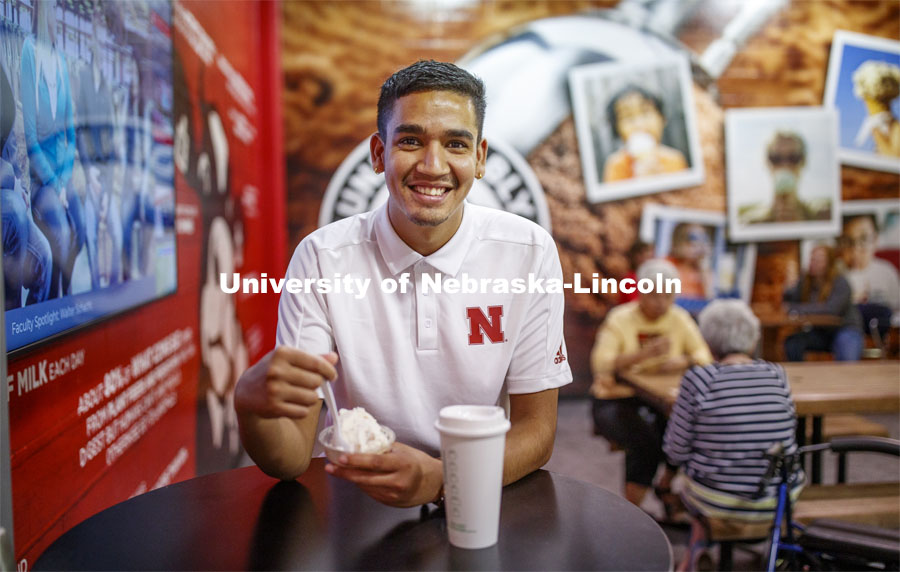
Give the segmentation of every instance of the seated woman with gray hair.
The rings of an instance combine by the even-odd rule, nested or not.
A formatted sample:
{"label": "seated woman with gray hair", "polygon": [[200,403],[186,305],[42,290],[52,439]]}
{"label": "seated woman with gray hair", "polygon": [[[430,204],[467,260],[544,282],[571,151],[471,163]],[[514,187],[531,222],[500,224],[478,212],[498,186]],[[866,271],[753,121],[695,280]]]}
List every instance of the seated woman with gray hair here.
{"label": "seated woman with gray hair", "polygon": [[[670,462],[680,466],[686,478],[683,500],[693,515],[721,519],[734,519],[747,522],[771,522],[776,502],[777,476],[759,497],[756,492],[769,464],[764,454],[776,443],[781,443],[786,453],[795,452],[796,413],[787,379],[781,366],[751,357],[759,340],[760,323],[745,302],[731,298],[712,301],[699,315],[699,328],[716,361],[710,365],[693,367],[684,374],[676,402],[670,416],[664,438],[663,449]],[[679,569],[690,569],[705,538],[705,528],[696,518],[692,525],[691,548]],[[796,498],[802,487],[802,472],[793,474],[792,498]]]}

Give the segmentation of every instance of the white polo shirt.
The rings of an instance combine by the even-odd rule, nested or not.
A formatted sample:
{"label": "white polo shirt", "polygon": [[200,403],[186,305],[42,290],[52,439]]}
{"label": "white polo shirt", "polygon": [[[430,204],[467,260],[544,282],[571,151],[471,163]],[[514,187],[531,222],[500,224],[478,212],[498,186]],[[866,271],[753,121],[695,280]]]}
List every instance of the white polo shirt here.
{"label": "white polo shirt", "polygon": [[[563,337],[564,294],[482,292],[480,287],[473,293],[428,292],[422,276],[483,279],[527,280],[530,272],[538,279],[563,278],[557,250],[552,237],[538,225],[510,213],[465,202],[463,220],[455,235],[438,251],[426,257],[409,248],[394,231],[384,207],[321,227],[301,241],[294,253],[285,278],[372,278],[364,298],[352,293],[281,293],[276,341],[315,355],[335,350],[340,357],[335,393],[339,407],[363,406],[380,422],[395,430],[398,441],[435,455],[439,450],[439,436],[433,425],[442,406],[457,404],[498,404],[504,390],[510,394],[531,393],[565,385],[572,380]],[[385,292],[380,285],[384,279],[399,280],[405,272],[410,276],[407,292]]]}

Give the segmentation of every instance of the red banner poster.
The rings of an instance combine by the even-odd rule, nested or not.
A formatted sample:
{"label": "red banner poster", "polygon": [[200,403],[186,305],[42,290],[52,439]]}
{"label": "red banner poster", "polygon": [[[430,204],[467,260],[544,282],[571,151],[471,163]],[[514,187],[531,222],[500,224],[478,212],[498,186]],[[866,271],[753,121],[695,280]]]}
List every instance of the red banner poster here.
{"label": "red banner poster", "polygon": [[[139,212],[159,213],[135,223],[135,238],[172,239],[147,260],[125,261],[126,271],[104,264],[104,244],[117,246],[109,218],[102,220],[96,258],[79,251],[70,288],[41,306],[27,299],[35,285],[17,284],[23,306],[5,317],[16,317],[21,330],[63,324],[65,318],[82,314],[82,321],[41,337],[25,338],[9,359],[8,380],[13,517],[17,566],[25,571],[53,540],[83,519],[129,497],[200,474],[234,467],[242,457],[233,409],[234,383],[244,368],[273,346],[277,295],[224,295],[218,285],[219,272],[238,272],[246,276],[283,273],[285,243],[279,97],[280,85],[276,7],[270,3],[233,2],[223,11],[221,3],[153,3],[117,6],[120,12],[84,13],[65,5],[65,22],[85,20],[78,29],[95,31],[114,64],[103,71],[127,86],[132,72],[142,87],[132,90],[147,111],[147,154],[141,159],[153,175],[150,195],[158,200]],[[137,21],[146,34],[168,41],[167,68],[143,57],[148,53],[122,39],[136,37]],[[77,152],[71,192],[90,199],[90,177],[100,171]],[[90,56],[79,50],[89,39],[65,47],[70,78],[89,68]],[[112,307],[109,301],[148,282],[151,295]],[[121,207],[114,193],[97,201],[101,216]],[[129,109],[122,98],[113,87],[113,109]],[[27,178],[31,156],[21,155],[23,178]],[[130,122],[122,122],[123,139],[128,142]],[[18,37],[22,46],[30,31],[24,25]],[[14,96],[22,88],[12,69]],[[75,122],[80,119],[78,100],[75,96]],[[82,175],[87,191],[76,187]],[[126,48],[115,47],[117,37]],[[140,254],[140,245],[128,250]]]}
{"label": "red banner poster", "polygon": [[277,28],[277,5],[272,3],[231,2],[225,12],[219,2],[175,2],[173,8],[175,59],[175,148],[176,186],[190,188],[192,200],[181,205],[193,236],[199,237],[198,298],[201,367],[198,382],[198,474],[234,465],[240,454],[233,400],[234,384],[242,371],[274,346],[274,326],[278,299],[275,295],[239,293],[233,296],[221,291],[218,275],[237,273],[250,277],[283,275],[285,231],[280,119],[280,61]]}

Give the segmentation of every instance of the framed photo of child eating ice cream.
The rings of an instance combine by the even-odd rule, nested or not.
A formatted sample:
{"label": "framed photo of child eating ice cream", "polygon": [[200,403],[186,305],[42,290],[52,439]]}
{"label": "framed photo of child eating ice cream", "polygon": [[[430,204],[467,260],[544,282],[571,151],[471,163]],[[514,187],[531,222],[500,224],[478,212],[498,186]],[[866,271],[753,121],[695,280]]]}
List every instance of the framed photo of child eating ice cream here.
{"label": "framed photo of child eating ice cream", "polygon": [[838,30],[834,35],[829,62],[824,104],[839,111],[839,157],[842,163],[876,170],[900,173],[900,42],[892,40]]}
{"label": "framed photo of child eating ice cream", "polygon": [[588,201],[596,203],[697,185],[703,182],[704,174],[694,114],[689,61],[684,56],[639,64],[603,63],[578,66],[569,72],[569,82],[582,168]]}

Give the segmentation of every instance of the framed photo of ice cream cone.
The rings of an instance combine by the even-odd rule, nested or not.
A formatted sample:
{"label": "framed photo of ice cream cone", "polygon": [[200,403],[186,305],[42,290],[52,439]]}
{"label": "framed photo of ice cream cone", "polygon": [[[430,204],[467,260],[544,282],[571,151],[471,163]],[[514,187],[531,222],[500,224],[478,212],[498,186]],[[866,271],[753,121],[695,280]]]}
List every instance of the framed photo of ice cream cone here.
{"label": "framed photo of ice cream cone", "polygon": [[892,40],[838,30],[834,36],[830,55],[824,100],[824,105],[837,109],[839,113],[839,159],[845,164],[876,170],[900,173],[900,42]]}
{"label": "framed photo of ice cream cone", "polygon": [[697,185],[704,181],[703,164],[695,120],[690,67],[687,57],[674,57],[640,64],[608,62],[579,66],[569,71],[569,82],[587,200],[596,203]]}

